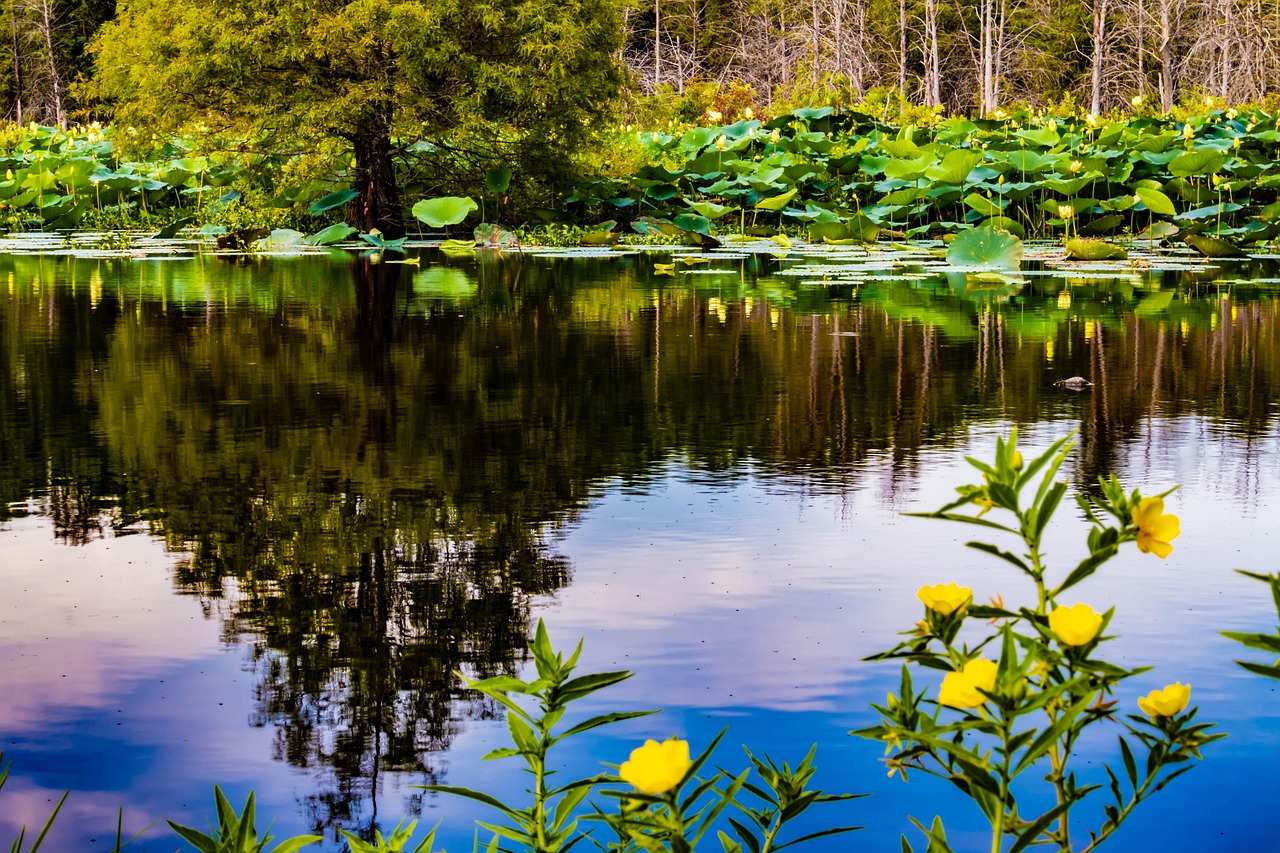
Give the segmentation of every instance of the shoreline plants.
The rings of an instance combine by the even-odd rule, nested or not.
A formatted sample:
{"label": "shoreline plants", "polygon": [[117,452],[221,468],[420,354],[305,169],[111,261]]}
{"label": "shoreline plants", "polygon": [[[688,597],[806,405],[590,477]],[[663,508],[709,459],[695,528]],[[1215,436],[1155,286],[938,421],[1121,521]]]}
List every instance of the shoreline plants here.
{"label": "shoreline plants", "polygon": [[[967,459],[982,475],[982,483],[960,486],[958,499],[925,516],[969,524],[1019,540],[1020,554],[980,540],[967,546],[1012,565],[1034,585],[1034,598],[1017,607],[996,596],[990,605],[974,604],[972,590],[952,582],[920,588],[924,617],[897,646],[870,659],[903,661],[900,689],[877,708],[882,722],[853,733],[885,742],[890,775],[917,771],[950,781],[976,804],[990,824],[992,853],[1019,853],[1032,847],[1070,853],[1090,853],[1109,838],[1139,804],[1189,770],[1201,747],[1226,735],[1209,732],[1213,724],[1196,722],[1197,708],[1188,706],[1191,686],[1176,682],[1136,700],[1140,714],[1123,714],[1114,695],[1118,684],[1146,673],[1150,667],[1124,668],[1102,657],[1114,608],[1100,613],[1086,603],[1066,604],[1066,593],[1095,573],[1130,541],[1142,552],[1166,558],[1180,532],[1177,517],[1164,513],[1164,497],[1125,492],[1116,477],[1100,479],[1098,496],[1077,496],[1076,503],[1089,524],[1087,556],[1065,575],[1049,569],[1042,546],[1045,529],[1067,493],[1067,484],[1054,480],[1072,445],[1071,437],[1060,439],[1028,462],[1016,448],[1016,430],[1007,441],[998,439],[993,463]],[[1122,764],[1103,763],[1105,778],[1083,778],[1071,760],[1091,729],[1105,720],[1124,727],[1117,745]],[[1101,824],[1082,833],[1072,822],[1076,806],[1105,786]],[[941,818],[928,825],[911,818],[927,837],[929,853],[950,852]],[[943,673],[937,691],[917,688],[912,669]]]}

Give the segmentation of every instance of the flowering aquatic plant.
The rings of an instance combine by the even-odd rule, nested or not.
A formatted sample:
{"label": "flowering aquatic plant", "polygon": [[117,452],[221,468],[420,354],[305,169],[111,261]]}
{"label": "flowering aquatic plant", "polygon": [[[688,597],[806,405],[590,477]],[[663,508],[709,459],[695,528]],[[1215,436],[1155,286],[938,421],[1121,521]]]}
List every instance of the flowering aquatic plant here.
{"label": "flowering aquatic plant", "polygon": [[[1114,476],[1100,481],[1100,496],[1075,498],[1089,526],[1087,556],[1063,576],[1049,572],[1041,542],[1049,521],[1066,496],[1068,485],[1055,479],[1072,446],[1068,436],[1027,462],[1016,449],[1016,432],[1006,441],[998,439],[993,463],[970,459],[983,481],[958,488],[959,498],[926,517],[957,521],[1018,538],[1021,554],[981,541],[967,545],[1012,565],[1034,584],[1035,598],[1023,607],[1006,606],[998,595],[990,605],[973,604],[971,590],[954,583],[925,586],[918,594],[925,607],[924,619],[894,648],[871,658],[904,660],[899,691],[876,708],[882,720],[853,734],[885,741],[890,775],[918,771],[948,779],[976,803],[991,826],[991,851],[1017,853],[1036,844],[1060,851],[1092,851],[1111,836],[1137,805],[1190,767],[1174,767],[1199,754],[1199,747],[1219,738],[1187,708],[1191,687],[1178,683],[1151,692],[1136,703],[1143,714],[1118,715],[1114,689],[1123,681],[1145,673],[1149,667],[1128,669],[1107,661],[1098,653],[1114,611],[1097,612],[1089,604],[1058,604],[1062,595],[1092,575],[1127,543],[1135,542],[1141,551],[1167,557],[1180,530],[1177,518],[1164,512],[1164,494],[1152,498],[1126,492]],[[1069,764],[1083,732],[1102,720],[1120,723],[1126,730],[1117,744],[1123,768],[1104,766],[1112,801],[1102,807],[1106,819],[1082,841],[1071,826],[1073,808],[1103,786],[1082,781]],[[1042,812],[1028,811],[1022,794],[1040,778],[1052,785],[1053,804]],[[935,699],[912,682],[911,666],[944,671]],[[941,819],[928,827],[912,819],[929,838],[929,853],[950,852]]]}
{"label": "flowering aquatic plant", "polygon": [[[649,739],[618,766],[616,777],[605,773],[552,785],[555,769],[549,755],[556,745],[598,728],[658,712],[638,711],[603,713],[562,728],[570,704],[631,677],[627,671],[574,675],[583,643],[568,657],[554,649],[541,619],[530,647],[537,677],[527,681],[506,675],[476,681],[462,677],[467,685],[505,706],[513,747],[493,750],[484,759],[521,758],[533,779],[532,802],[520,808],[483,792],[457,786],[433,785],[424,788],[476,800],[499,811],[506,822],[480,824],[494,834],[489,853],[512,849],[530,853],[564,853],[587,837],[600,849],[622,853],[690,853],[723,813],[733,809],[744,819],[728,819],[737,840],[720,831],[720,845],[726,853],[770,853],[813,838],[854,831],[856,826],[835,827],[780,843],[783,827],[814,804],[853,799],[857,794],[832,795],[811,788],[815,747],[795,769],[747,754],[753,766],[735,775],[721,769],[698,778],[725,732],[694,757],[687,741],[673,737],[661,742]],[[606,825],[614,838],[605,844],[592,837],[583,820]],[[587,799],[594,791],[619,803],[616,812],[607,812]],[[760,781],[748,784],[752,768]],[[614,788],[619,782],[630,786],[629,791]]]}

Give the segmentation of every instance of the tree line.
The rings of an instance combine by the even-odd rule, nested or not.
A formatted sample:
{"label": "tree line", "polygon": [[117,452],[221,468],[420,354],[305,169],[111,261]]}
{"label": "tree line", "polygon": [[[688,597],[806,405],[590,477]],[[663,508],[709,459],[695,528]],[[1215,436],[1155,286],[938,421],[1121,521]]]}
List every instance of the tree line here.
{"label": "tree line", "polygon": [[[1181,98],[1203,94],[1234,102],[1259,100],[1280,81],[1280,0],[798,0],[633,0],[622,7],[609,4],[581,19],[584,29],[598,23],[621,32],[590,46],[567,39],[562,51],[602,50],[615,39],[630,76],[616,85],[649,95],[666,87],[680,94],[690,82],[711,81],[724,88],[735,82],[751,87],[759,104],[782,98],[791,103],[856,102],[888,96],[965,113],[988,113],[1009,102],[1065,103],[1098,112],[1130,103],[1135,96],[1167,111]],[[0,95],[7,118],[63,126],[72,118],[110,118],[111,96],[90,85],[96,56],[89,46],[101,27],[117,18],[116,0],[6,0],[0,15],[9,49],[0,56]],[[307,32],[311,19],[339,17],[361,23],[361,35],[379,40],[375,22],[361,19],[360,3],[316,0],[278,11],[298,24],[277,34],[313,41],[324,54],[325,32]],[[216,21],[225,6],[204,1],[175,3],[173,21],[148,34],[176,65],[184,67],[183,36],[173,24],[190,13]],[[475,36],[475,20],[450,20],[446,10],[431,21],[440,36]],[[472,56],[483,58],[499,29],[519,42],[528,35],[500,26],[490,17]],[[395,50],[382,50],[383,82],[393,89],[399,60]],[[121,4],[121,17],[141,17],[151,3]],[[434,5],[414,1],[385,4],[393,12]],[[101,45],[120,39],[120,30],[108,27]],[[540,63],[527,52],[524,65],[535,71]],[[418,41],[426,55],[439,46]],[[532,54],[547,50],[548,44],[535,44]],[[578,3],[545,4],[573,9]]]}
{"label": "tree line", "polygon": [[1167,111],[1180,99],[1202,94],[1236,102],[1259,100],[1280,81],[1280,4],[1272,0],[799,0],[656,0],[628,11],[626,60],[638,85],[648,94],[668,86],[680,92],[690,80],[748,83],[764,101],[780,96],[797,105],[835,97],[847,102],[864,101],[878,92],[960,113],[991,113],[1001,105],[1021,101],[1040,106],[1064,102],[1097,113],[1139,101]]}

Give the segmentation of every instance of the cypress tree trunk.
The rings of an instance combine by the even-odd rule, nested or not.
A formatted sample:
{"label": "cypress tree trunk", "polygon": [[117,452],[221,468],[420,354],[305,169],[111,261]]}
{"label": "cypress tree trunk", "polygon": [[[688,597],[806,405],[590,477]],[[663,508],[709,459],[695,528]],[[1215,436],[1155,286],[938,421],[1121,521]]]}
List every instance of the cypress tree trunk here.
{"label": "cypress tree trunk", "polygon": [[399,195],[391,155],[391,144],[388,124],[384,116],[378,115],[370,118],[352,136],[356,167],[355,188],[360,195],[354,202],[356,223],[364,232],[378,228],[387,239],[404,237],[405,229]]}

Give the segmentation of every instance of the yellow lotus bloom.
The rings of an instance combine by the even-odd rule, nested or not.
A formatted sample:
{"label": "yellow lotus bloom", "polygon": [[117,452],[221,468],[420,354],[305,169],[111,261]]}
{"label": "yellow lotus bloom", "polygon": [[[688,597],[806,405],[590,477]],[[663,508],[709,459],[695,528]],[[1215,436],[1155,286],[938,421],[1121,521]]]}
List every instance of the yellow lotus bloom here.
{"label": "yellow lotus bloom", "polygon": [[716,138],[715,144],[718,150],[723,151],[726,149],[726,138],[723,134]]}
{"label": "yellow lotus bloom", "polygon": [[632,751],[629,759],[619,767],[619,776],[642,793],[656,795],[665,793],[676,786],[683,779],[691,764],[688,742],[673,737],[662,743],[650,739],[642,746]]}
{"label": "yellow lotus bloom", "polygon": [[1048,129],[1052,132],[1056,132],[1057,128],[1057,123],[1055,119],[1050,119],[1048,125]]}
{"label": "yellow lotus bloom", "polygon": [[966,663],[961,671],[949,673],[945,676],[939,690],[939,703],[954,708],[976,708],[985,703],[988,698],[978,688],[994,693],[998,664],[983,658],[976,658]]}
{"label": "yellow lotus bloom", "polygon": [[1185,124],[1183,128],[1182,134],[1184,138],[1190,139],[1193,135],[1194,132],[1192,128],[1189,124]]}
{"label": "yellow lotus bloom", "polygon": [[945,616],[950,615],[971,603],[973,594],[972,589],[958,586],[955,582],[944,584],[922,586],[918,591],[917,595],[927,608]]}
{"label": "yellow lotus bloom", "polygon": [[1081,161],[1077,160],[1073,160],[1069,165],[1068,170],[1072,173],[1078,173],[1082,170],[1082,165]]}
{"label": "yellow lotus bloom", "polygon": [[1093,641],[1097,636],[1103,621],[1103,616],[1097,613],[1087,604],[1080,603],[1067,607],[1056,607],[1048,616],[1049,627],[1062,643],[1069,646],[1083,646]]}
{"label": "yellow lotus bloom", "polygon": [[780,139],[780,133],[779,129],[775,128],[770,135],[770,139],[772,143],[778,143]]}
{"label": "yellow lotus bloom", "polygon": [[1059,205],[1057,209],[1059,217],[1064,220],[1069,220],[1075,216],[1075,210],[1073,206],[1069,205]]}
{"label": "yellow lotus bloom", "polygon": [[1144,697],[1139,697],[1137,703],[1142,711],[1153,717],[1172,717],[1182,712],[1188,705],[1191,687],[1177,682],[1158,690],[1153,690]]}
{"label": "yellow lotus bloom", "polygon": [[1131,102],[1134,107],[1140,107],[1144,101],[1144,96],[1140,94],[1132,98]]}
{"label": "yellow lotus bloom", "polygon": [[1239,112],[1234,108],[1232,108],[1227,111],[1226,116],[1228,120],[1233,120],[1237,118]]}
{"label": "yellow lotus bloom", "polygon": [[1172,551],[1171,541],[1180,535],[1180,524],[1177,516],[1164,514],[1164,501],[1157,497],[1148,497],[1142,499],[1132,513],[1133,523],[1138,527],[1137,546],[1142,553],[1153,553],[1162,559],[1167,557]]}
{"label": "yellow lotus bloom", "polygon": [[753,111],[751,107],[746,107],[743,114],[746,119],[749,120],[753,119],[754,115]]}

